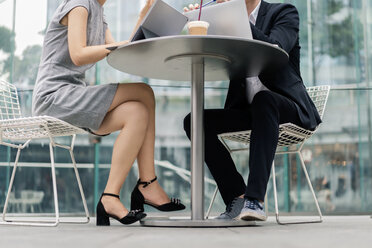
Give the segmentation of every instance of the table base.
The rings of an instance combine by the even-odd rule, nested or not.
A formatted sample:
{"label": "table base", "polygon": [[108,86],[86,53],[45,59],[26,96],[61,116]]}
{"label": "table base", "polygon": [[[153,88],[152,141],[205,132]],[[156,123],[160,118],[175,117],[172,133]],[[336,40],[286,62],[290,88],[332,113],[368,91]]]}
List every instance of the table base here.
{"label": "table base", "polygon": [[174,218],[176,217],[164,218],[155,217],[153,218],[146,218],[140,222],[142,226],[153,227],[178,227],[201,228],[207,228],[230,227],[240,227],[253,226],[257,225],[255,221],[229,221],[212,219],[202,220],[192,220],[189,218]]}

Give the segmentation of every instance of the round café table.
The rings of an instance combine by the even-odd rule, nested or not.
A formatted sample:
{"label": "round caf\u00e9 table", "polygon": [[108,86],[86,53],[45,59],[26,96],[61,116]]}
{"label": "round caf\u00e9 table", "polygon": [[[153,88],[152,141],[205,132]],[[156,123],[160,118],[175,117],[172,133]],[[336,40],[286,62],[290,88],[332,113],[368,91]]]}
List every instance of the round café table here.
{"label": "round caf\u00e9 table", "polygon": [[204,96],[204,82],[227,80],[257,76],[264,70],[268,73],[279,68],[288,62],[288,55],[285,51],[274,45],[259,41],[233,37],[219,36],[197,36],[181,35],[179,36],[171,36],[141,40],[119,47],[108,55],[107,60],[110,65],[120,71],[131,74],[149,78],[178,81],[191,81],[192,100],[191,109],[191,219],[175,218],[146,218],[140,223],[145,226],[214,227],[255,225],[253,221],[227,221],[204,219],[204,137],[203,122]]}

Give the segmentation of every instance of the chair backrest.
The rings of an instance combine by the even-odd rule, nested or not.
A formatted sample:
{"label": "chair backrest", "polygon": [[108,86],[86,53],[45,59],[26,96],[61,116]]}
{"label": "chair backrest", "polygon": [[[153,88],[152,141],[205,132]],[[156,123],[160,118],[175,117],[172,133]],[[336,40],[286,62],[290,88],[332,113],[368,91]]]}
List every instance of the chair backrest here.
{"label": "chair backrest", "polygon": [[321,118],[322,120],[324,113],[325,107],[327,102],[330,90],[330,86],[326,85],[322,86],[319,86],[309,87],[308,86],[307,91],[310,97],[314,103],[316,107]]}
{"label": "chair backrest", "polygon": [[17,89],[15,86],[7,82],[0,80],[0,120],[4,120],[11,119],[21,118],[21,113],[18,96]]}

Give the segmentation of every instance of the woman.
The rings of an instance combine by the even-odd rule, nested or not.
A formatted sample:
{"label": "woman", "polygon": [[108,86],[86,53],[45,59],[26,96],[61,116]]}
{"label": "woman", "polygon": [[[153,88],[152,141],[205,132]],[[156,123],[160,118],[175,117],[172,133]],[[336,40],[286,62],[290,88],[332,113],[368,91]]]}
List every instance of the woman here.
{"label": "woman", "polygon": [[[112,84],[96,86],[89,86],[83,81],[85,71],[104,58],[110,53],[109,47],[118,46],[128,43],[125,41],[116,43],[104,19],[103,8],[106,0],[64,0],[55,13],[46,33],[44,42],[43,53],[33,97],[33,115],[50,115],[83,128],[97,135],[105,135],[116,131],[120,131],[113,148],[112,161],[109,177],[104,191],[97,206],[97,225],[110,225],[109,217],[113,217],[124,224],[131,224],[145,217],[143,205],[147,204],[153,206],[162,211],[170,211],[181,210],[185,208],[178,199],[170,200],[156,180],[154,165],[155,115],[155,102],[153,90],[144,83],[126,84]],[[132,165],[137,158],[140,178],[131,196],[131,211],[129,212],[120,201],[119,192]],[[146,5],[141,11],[135,31],[155,0],[147,0]]]}

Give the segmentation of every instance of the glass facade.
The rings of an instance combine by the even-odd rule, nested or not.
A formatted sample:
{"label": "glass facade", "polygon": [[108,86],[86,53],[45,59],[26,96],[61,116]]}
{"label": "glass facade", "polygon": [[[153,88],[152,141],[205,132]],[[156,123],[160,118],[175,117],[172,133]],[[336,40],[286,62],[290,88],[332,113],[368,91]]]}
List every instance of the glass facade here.
{"label": "glass facade", "polygon": [[[304,147],[303,152],[308,170],[324,214],[341,214],[364,213],[372,210],[372,169],[371,98],[370,94],[372,37],[372,0],[289,0],[269,2],[288,2],[297,6],[300,16],[301,68],[305,86],[324,85],[333,85],[322,125]],[[157,173],[161,183],[170,196],[181,198],[189,207],[190,197],[190,144],[183,130],[183,118],[190,110],[190,83],[147,79],[115,71],[103,60],[88,72],[86,76],[88,82],[93,85],[114,82],[133,82],[144,81],[153,87],[157,100],[156,115],[156,146],[155,153]],[[22,111],[25,116],[30,116],[31,97],[41,50],[43,33],[60,0],[17,0],[15,13],[13,9],[13,0],[0,1],[0,78],[14,83],[19,89]],[[11,212],[23,211],[49,213],[53,211],[51,180],[48,148],[45,140],[33,142],[21,155],[21,165],[15,181]],[[99,195],[105,187],[110,165],[112,146],[117,134],[99,139],[86,135],[78,137],[75,152],[89,208],[93,214]],[[302,212],[315,210],[304,176],[301,171],[298,158],[290,156],[276,156],[276,162],[280,209],[286,212]],[[143,1],[129,0],[107,0],[105,7],[106,19],[116,40],[129,39]],[[57,163],[57,183],[61,212],[82,212],[77,186],[74,182],[74,175],[67,152],[58,149],[54,152]],[[14,161],[16,151],[0,146],[0,211],[4,202],[11,169],[10,161]],[[222,108],[226,97],[228,82],[206,82],[206,108]],[[138,176],[135,164],[121,191],[123,203],[129,208],[129,196]],[[247,179],[248,169],[247,151],[232,155],[238,168]],[[205,203],[208,204],[215,187],[207,168],[206,171]],[[168,0],[167,2],[179,10],[193,1],[187,0]],[[269,210],[273,210],[273,195],[271,181],[268,187]],[[213,210],[217,212],[225,209],[219,196]],[[29,17],[25,14],[32,6],[41,15],[36,18],[34,14]],[[34,199],[33,204],[27,204],[27,197]],[[25,34],[36,38],[25,39]]]}

